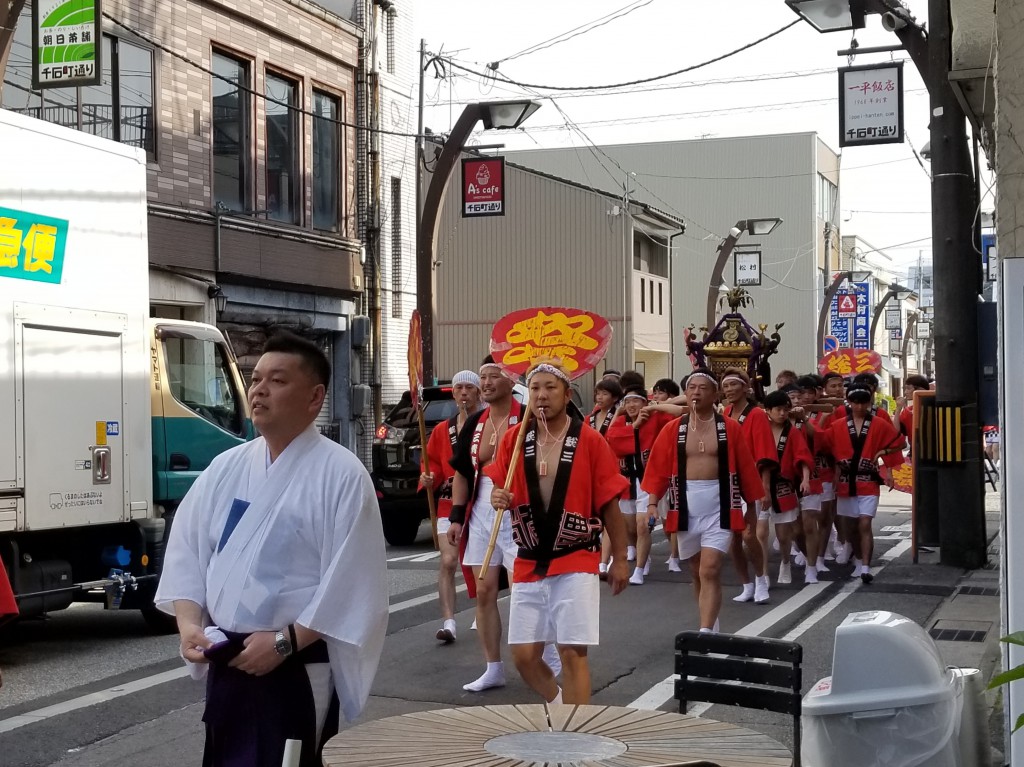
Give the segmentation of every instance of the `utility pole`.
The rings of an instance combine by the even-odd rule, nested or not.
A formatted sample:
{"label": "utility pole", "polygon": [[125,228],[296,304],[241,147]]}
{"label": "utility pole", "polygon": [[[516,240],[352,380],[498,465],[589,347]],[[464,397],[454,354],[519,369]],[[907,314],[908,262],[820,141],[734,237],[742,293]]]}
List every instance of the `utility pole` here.
{"label": "utility pole", "polygon": [[[415,141],[415,157],[416,163],[415,182],[416,186],[415,193],[415,220],[417,237],[419,234],[422,215],[422,174],[424,158],[424,97],[425,91],[424,80],[426,61],[426,54],[425,39],[421,38],[419,52],[418,85],[418,112],[417,135]],[[433,381],[424,383],[431,385]]]}
{"label": "utility pole", "polygon": [[[17,23],[25,5],[25,0],[0,0],[0,76],[6,72],[6,64],[13,46],[13,39]],[[2,76],[0,77],[0,94],[3,90]]]}
{"label": "utility pole", "polygon": [[951,28],[949,0],[929,0],[929,22],[926,69],[922,69],[929,92],[931,109],[933,274],[941,278],[933,280],[935,315],[933,330],[937,376],[936,397],[938,406],[959,407],[961,462],[944,465],[938,475],[939,518],[941,563],[966,568],[981,568],[986,560],[985,514],[978,414],[979,359],[978,348],[978,260],[974,257],[972,224],[968,215],[973,197],[972,176],[965,115],[948,81],[951,46]]}

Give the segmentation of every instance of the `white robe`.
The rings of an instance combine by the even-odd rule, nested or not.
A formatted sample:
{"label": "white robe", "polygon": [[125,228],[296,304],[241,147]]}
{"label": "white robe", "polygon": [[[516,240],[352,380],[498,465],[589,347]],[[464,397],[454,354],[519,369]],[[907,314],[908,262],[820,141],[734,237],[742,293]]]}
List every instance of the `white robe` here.
{"label": "white robe", "polygon": [[[202,606],[206,622],[235,632],[277,631],[294,622],[320,633],[327,642],[335,687],[346,719],[355,720],[366,703],[382,651],[388,617],[385,544],[372,480],[352,452],[325,438],[311,424],[269,467],[267,445],[262,437],[218,456],[197,480],[175,513],[155,602],[159,608],[173,615],[175,600],[190,600]],[[216,551],[234,499],[250,502],[221,552]]]}

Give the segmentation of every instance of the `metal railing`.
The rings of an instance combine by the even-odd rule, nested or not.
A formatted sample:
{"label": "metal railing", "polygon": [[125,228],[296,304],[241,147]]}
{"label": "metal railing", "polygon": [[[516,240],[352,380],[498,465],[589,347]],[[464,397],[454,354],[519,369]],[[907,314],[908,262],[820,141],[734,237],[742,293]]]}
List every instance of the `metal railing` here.
{"label": "metal railing", "polygon": [[155,127],[153,123],[153,108],[146,106],[124,106],[119,109],[118,122],[114,121],[114,107],[109,104],[85,103],[80,108],[78,104],[34,106],[11,110],[19,113],[109,139],[150,152],[154,152]]}

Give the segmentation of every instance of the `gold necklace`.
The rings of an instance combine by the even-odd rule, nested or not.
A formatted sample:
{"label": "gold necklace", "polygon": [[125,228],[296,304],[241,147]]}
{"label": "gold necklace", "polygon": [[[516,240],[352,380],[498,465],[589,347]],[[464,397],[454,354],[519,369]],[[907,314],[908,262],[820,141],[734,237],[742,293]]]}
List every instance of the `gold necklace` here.
{"label": "gold necklace", "polygon": [[[548,452],[545,448],[549,445],[553,444],[557,446],[561,445],[571,423],[567,418],[567,422],[560,435],[552,440],[543,444],[538,443],[540,460],[538,463],[538,475],[542,477],[547,476],[548,470],[548,466],[547,462]],[[544,427],[549,437],[552,436],[547,429],[547,425],[545,420]]]}
{"label": "gold necklace", "polygon": [[508,415],[505,416],[503,420],[503,428],[499,430],[499,428],[494,422],[491,411],[490,409],[488,412],[488,422],[490,423],[492,430],[492,434],[489,440],[489,445],[496,446],[499,434],[504,434],[504,432],[508,427]]}
{"label": "gold necklace", "polygon": [[[694,428],[694,431],[698,439],[698,452],[703,453],[706,451],[703,435],[706,430],[703,426],[699,428]],[[693,411],[693,417],[698,423],[705,424],[712,423],[714,420],[714,414],[708,419],[703,419],[699,417],[695,411]]]}

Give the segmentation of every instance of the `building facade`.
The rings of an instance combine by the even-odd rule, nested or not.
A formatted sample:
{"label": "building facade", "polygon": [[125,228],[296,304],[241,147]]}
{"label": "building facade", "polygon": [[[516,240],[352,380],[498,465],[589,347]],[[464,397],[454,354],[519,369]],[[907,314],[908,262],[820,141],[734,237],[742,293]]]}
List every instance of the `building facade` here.
{"label": "building facade", "polygon": [[[639,197],[686,221],[687,233],[673,242],[671,294],[674,323],[672,376],[678,379],[690,369],[681,329],[692,324],[698,329],[706,323],[707,296],[719,246],[737,220],[777,217],[784,221],[767,237],[740,236],[735,251],[761,251],[761,285],[747,286],[755,305],[743,312],[753,324],[784,325],[779,355],[772,358],[773,369],[814,370],[816,365],[815,326],[807,317],[817,317],[828,277],[838,264],[839,157],[814,133],[599,146],[592,152],[572,148],[532,150],[508,154],[517,163],[582,183],[591,183]],[[734,257],[725,264],[724,283],[734,285]]]}
{"label": "building facade", "polygon": [[363,289],[357,197],[356,97],[361,31],[353,22],[302,0],[209,1],[179,0],[142,5],[110,0],[104,4],[102,83],[94,87],[32,91],[30,78],[31,6],[26,6],[18,21],[4,77],[2,106],[145,149],[149,159],[149,235],[152,314],[215,323],[230,337],[244,372],[248,375],[270,330],[284,327],[317,341],[331,356],[337,376],[319,421],[322,431],[351,446],[350,400],[353,362],[350,330]]}
{"label": "building facade", "polygon": [[590,405],[594,378],[605,369],[636,369],[644,373],[649,385],[672,371],[672,312],[669,250],[683,230],[683,221],[635,199],[626,202],[619,196],[508,163],[505,170],[505,211],[502,216],[462,217],[461,184],[449,183],[438,229],[435,276],[435,368],[439,379],[448,379],[462,368],[477,369],[486,353],[493,325],[503,316],[515,310],[534,307],[567,307],[591,311],[608,320],[614,332],[602,365],[574,383],[584,405]]}

